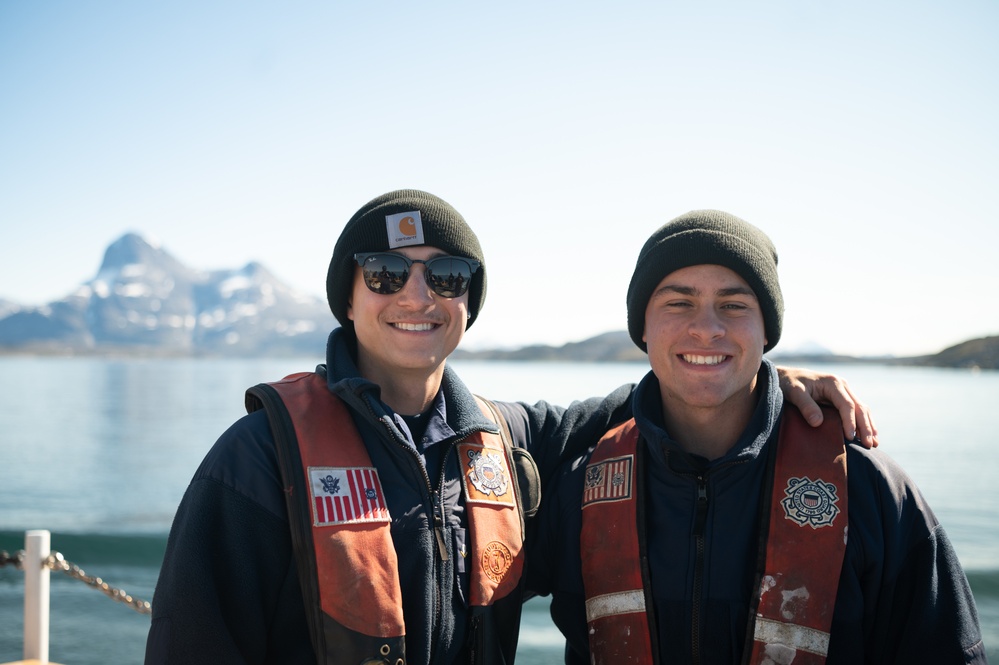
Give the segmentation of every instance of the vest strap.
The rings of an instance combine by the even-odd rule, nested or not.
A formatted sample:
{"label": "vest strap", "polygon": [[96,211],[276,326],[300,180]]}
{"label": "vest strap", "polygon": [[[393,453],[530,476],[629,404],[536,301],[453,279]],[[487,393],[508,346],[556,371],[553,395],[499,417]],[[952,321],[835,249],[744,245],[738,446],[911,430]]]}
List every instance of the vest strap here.
{"label": "vest strap", "polygon": [[782,416],[770,502],[766,545],[765,568],[760,580],[752,635],[753,643],[748,664],[759,665],[775,662],[775,656],[793,655],[795,664],[819,665],[825,662],[840,575],[846,550],[848,514],[846,451],[838,414],[830,409],[825,410],[823,424],[818,430],[809,426],[796,408],[786,408]]}
{"label": "vest strap", "polygon": [[643,581],[639,539],[640,528],[637,495],[638,477],[636,459],[638,430],[632,418],[607,432],[593,452],[586,469],[582,501],[581,557],[592,663],[649,662],[652,646],[646,586]]}
{"label": "vest strap", "polygon": [[485,416],[501,423],[501,435],[476,434],[464,440],[457,445],[465,501],[470,527],[473,531],[471,559],[470,597],[468,602],[473,606],[486,606],[514,591],[521,581],[525,555],[523,548],[524,521],[520,510],[519,486],[511,453],[511,445],[505,436],[505,422],[489,401],[476,398],[481,411]]}
{"label": "vest strap", "polygon": [[644,593],[638,590],[632,590],[605,594],[586,600],[586,615],[589,622],[609,616],[624,614],[646,612]]}
{"label": "vest strap", "polygon": [[803,650],[813,654],[826,655],[828,650],[829,633],[798,625],[775,621],[762,617],[757,617],[755,627],[755,641],[765,644],[779,644],[797,650]]}
{"label": "vest strap", "polygon": [[[345,405],[327,390],[325,378],[313,373],[298,373],[274,383],[258,385],[248,391],[248,407],[252,407],[251,396],[266,410],[274,433],[299,576],[315,651],[320,662],[337,662],[343,658],[375,659],[371,662],[405,662],[405,632],[396,553],[391,538],[388,513],[376,472]],[[331,433],[335,433],[336,446],[330,445]]]}

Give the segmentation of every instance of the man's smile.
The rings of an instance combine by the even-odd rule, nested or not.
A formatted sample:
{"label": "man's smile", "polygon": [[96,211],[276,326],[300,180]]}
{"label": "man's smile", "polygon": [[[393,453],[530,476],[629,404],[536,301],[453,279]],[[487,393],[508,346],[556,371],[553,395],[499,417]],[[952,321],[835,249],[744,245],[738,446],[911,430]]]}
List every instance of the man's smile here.
{"label": "man's smile", "polygon": [[390,324],[390,325],[398,329],[406,331],[429,331],[439,326],[440,324],[430,322],[418,323],[398,322]]}
{"label": "man's smile", "polygon": [[706,355],[680,354],[683,360],[688,363],[698,365],[717,365],[723,362],[728,356],[724,355]]}

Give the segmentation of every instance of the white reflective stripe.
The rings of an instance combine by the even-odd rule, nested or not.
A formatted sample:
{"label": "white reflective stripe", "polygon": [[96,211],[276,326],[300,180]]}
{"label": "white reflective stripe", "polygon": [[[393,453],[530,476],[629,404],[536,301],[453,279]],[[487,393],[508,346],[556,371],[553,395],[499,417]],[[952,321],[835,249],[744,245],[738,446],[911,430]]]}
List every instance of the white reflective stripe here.
{"label": "white reflective stripe", "polygon": [[608,616],[640,612],[645,612],[645,602],[643,590],[633,590],[606,594],[592,598],[586,599],[586,608],[587,620],[591,621]]}
{"label": "white reflective stripe", "polygon": [[828,654],[829,633],[799,625],[774,621],[758,616],[755,623],[754,640],[766,644],[777,644],[823,656]]}

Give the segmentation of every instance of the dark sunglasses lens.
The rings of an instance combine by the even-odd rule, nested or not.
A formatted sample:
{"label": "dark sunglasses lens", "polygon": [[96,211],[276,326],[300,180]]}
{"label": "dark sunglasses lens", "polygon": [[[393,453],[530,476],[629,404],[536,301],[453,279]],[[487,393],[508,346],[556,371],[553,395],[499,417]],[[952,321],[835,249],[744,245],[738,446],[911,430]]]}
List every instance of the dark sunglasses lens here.
{"label": "dark sunglasses lens", "polygon": [[434,292],[443,297],[453,298],[462,296],[467,290],[472,277],[471,265],[466,261],[460,258],[447,256],[435,258],[427,262],[427,280]]}
{"label": "dark sunglasses lens", "polygon": [[399,255],[388,253],[371,255],[365,259],[362,268],[362,275],[366,285],[373,293],[388,294],[399,292],[409,275],[409,268],[405,260]]}

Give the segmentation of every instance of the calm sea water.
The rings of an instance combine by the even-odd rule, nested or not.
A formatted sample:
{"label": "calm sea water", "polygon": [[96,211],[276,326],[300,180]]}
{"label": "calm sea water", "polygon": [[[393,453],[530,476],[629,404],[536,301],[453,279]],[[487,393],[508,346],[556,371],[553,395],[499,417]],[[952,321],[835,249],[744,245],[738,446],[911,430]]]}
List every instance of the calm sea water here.
{"label": "calm sea water", "polygon": [[[191,475],[217,436],[242,413],[243,391],[250,385],[313,367],[321,358],[266,360],[123,360],[2,357],[0,365],[0,550],[22,550],[25,529],[52,530],[52,547],[88,572],[143,599],[151,600],[171,518]],[[991,660],[999,663],[999,410],[999,372],[839,365],[815,368],[840,373],[874,410],[884,451],[898,459],[919,484],[953,540],[975,592]],[[141,664],[149,619],[62,574],[52,573],[50,659],[65,665]],[[563,404],[639,379],[646,368],[633,364],[455,363],[455,367],[474,391],[497,399],[546,400]],[[23,574],[11,567],[0,568],[0,663],[22,657]],[[518,664],[559,663],[562,642],[547,616],[547,600],[535,599],[526,607]]]}

